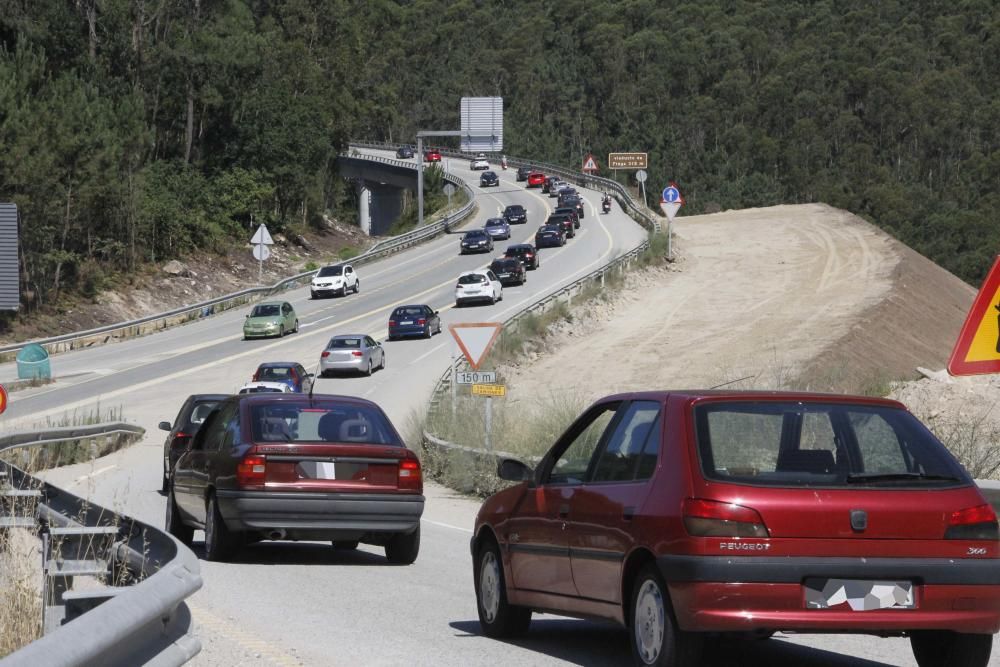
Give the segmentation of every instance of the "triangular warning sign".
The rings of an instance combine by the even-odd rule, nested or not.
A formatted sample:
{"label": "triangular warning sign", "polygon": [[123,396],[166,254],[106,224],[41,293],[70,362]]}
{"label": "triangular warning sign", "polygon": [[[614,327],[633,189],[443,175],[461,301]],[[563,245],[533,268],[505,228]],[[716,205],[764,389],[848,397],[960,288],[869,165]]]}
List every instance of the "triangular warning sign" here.
{"label": "triangular warning sign", "polygon": [[458,323],[449,325],[449,330],[456,341],[469,364],[474,370],[478,370],[479,366],[494,343],[502,328],[502,323]]}
{"label": "triangular warning sign", "polygon": [[582,171],[587,172],[595,172],[600,170],[593,155],[588,154],[583,162]]}
{"label": "triangular warning sign", "polygon": [[998,256],[978,293],[968,314],[948,363],[948,372],[953,375],[967,375],[996,373],[1000,372],[1000,256]]}
{"label": "triangular warning sign", "polygon": [[273,241],[271,236],[265,225],[261,224],[256,231],[251,240],[251,244],[257,244],[272,245]]}

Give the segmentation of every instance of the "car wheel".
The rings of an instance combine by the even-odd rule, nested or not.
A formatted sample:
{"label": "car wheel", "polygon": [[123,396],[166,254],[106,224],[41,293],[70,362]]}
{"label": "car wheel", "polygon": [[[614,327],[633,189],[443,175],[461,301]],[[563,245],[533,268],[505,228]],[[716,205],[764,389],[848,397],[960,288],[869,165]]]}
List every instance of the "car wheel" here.
{"label": "car wheel", "polygon": [[373,367],[372,363],[370,358],[369,358],[366,371],[365,370],[365,375],[369,377],[372,375]]}
{"label": "car wheel", "polygon": [[430,325],[428,324],[423,335],[424,339],[428,339],[432,337],[432,331]]}
{"label": "car wheel", "polygon": [[206,558],[211,561],[225,561],[231,556],[235,548],[236,536],[227,528],[219,510],[214,492],[209,498],[206,512],[205,533],[205,550]]}
{"label": "car wheel", "polygon": [[311,291],[310,294],[311,299],[316,300],[314,299],[318,299],[318,295],[315,291]]}
{"label": "car wheel", "polygon": [[529,627],[532,613],[531,609],[508,604],[503,569],[499,549],[494,541],[491,540],[480,547],[475,561],[474,579],[480,624],[485,635],[492,638],[510,638],[523,634]]}
{"label": "car wheel", "polygon": [[919,667],[947,667],[960,665],[964,667],[985,667],[989,662],[993,640],[993,635],[960,633],[945,631],[921,631],[912,633],[910,640],[913,653]]}
{"label": "car wheel", "polygon": [[168,492],[166,506],[165,523],[166,531],[187,547],[192,545],[194,529],[184,524],[177,508],[173,490],[168,488]]}
{"label": "car wheel", "polygon": [[495,293],[491,293],[490,301],[490,305],[495,305],[497,301],[497,298]]}
{"label": "car wheel", "polygon": [[344,285],[343,285],[340,291],[340,297],[346,297],[347,293],[347,288],[346,284]]}
{"label": "car wheel", "polygon": [[279,330],[279,338],[283,337],[285,334],[284,326],[282,325],[280,325]]}
{"label": "car wheel", "polygon": [[321,370],[320,373],[320,377],[322,378],[326,378],[330,377],[330,372],[327,370]]}
{"label": "car wheel", "polygon": [[384,370],[386,367],[386,356],[384,352],[384,350],[381,355],[380,363],[379,368],[380,370]]}
{"label": "car wheel", "polygon": [[360,280],[357,280],[354,287],[354,293],[357,294],[360,292]]}
{"label": "car wheel", "polygon": [[654,564],[649,564],[641,570],[633,589],[628,619],[633,656],[636,664],[660,667],[682,667],[699,664],[701,638],[694,634],[681,631],[675,621],[666,587]]}
{"label": "car wheel", "polygon": [[359,540],[347,540],[343,541],[335,540],[331,542],[333,548],[339,551],[344,550],[342,551],[354,550],[358,548],[359,544]]}
{"label": "car wheel", "polygon": [[385,551],[387,559],[393,564],[402,565],[408,565],[414,563],[419,553],[420,541],[420,530],[419,525],[413,532],[404,534],[398,534],[391,538],[385,546]]}
{"label": "car wheel", "polygon": [[293,333],[298,333],[299,331],[299,321],[296,319],[294,323],[294,328],[292,332]]}

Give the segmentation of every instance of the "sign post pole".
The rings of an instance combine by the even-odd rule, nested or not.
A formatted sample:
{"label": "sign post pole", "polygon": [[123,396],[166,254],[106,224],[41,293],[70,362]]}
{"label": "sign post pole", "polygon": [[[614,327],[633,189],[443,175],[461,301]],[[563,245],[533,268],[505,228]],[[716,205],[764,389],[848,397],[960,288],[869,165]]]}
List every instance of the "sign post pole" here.
{"label": "sign post pole", "polygon": [[663,190],[660,205],[668,219],[667,232],[667,257],[669,261],[673,258],[672,249],[672,222],[676,214],[684,202],[683,198],[676,184],[672,182]]}
{"label": "sign post pole", "polygon": [[454,341],[451,350],[451,406],[452,418],[454,419],[456,415],[456,402],[457,398],[456,375],[456,365],[457,361],[455,351]]}
{"label": "sign post pole", "polygon": [[491,435],[492,419],[492,397],[487,395],[485,402],[484,410],[485,412],[484,418],[485,424],[485,449],[488,451],[492,451]]}

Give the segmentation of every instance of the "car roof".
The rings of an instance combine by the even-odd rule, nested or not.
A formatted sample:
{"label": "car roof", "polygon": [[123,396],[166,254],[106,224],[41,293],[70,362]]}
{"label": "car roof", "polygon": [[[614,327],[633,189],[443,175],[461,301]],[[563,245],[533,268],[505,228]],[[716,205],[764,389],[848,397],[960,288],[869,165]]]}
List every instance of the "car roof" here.
{"label": "car roof", "polygon": [[516,208],[521,209],[525,208],[524,207],[524,206],[520,204],[510,204],[506,206],[506,209]]}
{"label": "car roof", "polygon": [[473,229],[465,232],[466,235],[480,235],[485,233],[486,232],[482,229]]}
{"label": "car roof", "polygon": [[381,411],[378,405],[371,401],[358,397],[330,394],[307,394],[291,392],[284,393],[262,393],[237,395],[236,400],[241,403],[248,403],[252,405],[259,403],[284,403],[308,405],[318,401],[334,401],[345,404],[369,407]]}
{"label": "car roof", "polygon": [[486,224],[494,223],[495,224],[507,224],[505,220],[501,217],[492,217],[487,219]]}
{"label": "car roof", "polygon": [[263,362],[259,364],[258,368],[278,368],[283,367],[294,366],[299,365],[299,362]]}
{"label": "car roof", "polygon": [[395,308],[395,310],[410,308],[429,308],[429,305],[425,304],[403,304],[405,305],[400,305]]}
{"label": "car roof", "polygon": [[358,334],[339,334],[331,336],[330,340],[340,339],[359,338],[363,338],[369,336],[366,334],[356,333]]}
{"label": "car roof", "polygon": [[598,402],[610,400],[655,400],[660,401],[670,398],[688,401],[696,401],[704,399],[717,400],[752,401],[788,401],[822,403],[836,403],[877,406],[901,409],[907,409],[901,402],[890,399],[855,395],[792,391],[760,390],[683,389],[678,390],[660,390],[620,393],[602,397]]}
{"label": "car roof", "polygon": [[283,301],[264,301],[256,304],[254,305],[256,306],[267,305],[275,305],[280,306],[285,304],[287,302]]}
{"label": "car roof", "polygon": [[220,401],[230,397],[233,394],[195,394],[189,396],[187,400],[192,400],[195,402]]}
{"label": "car roof", "polygon": [[480,276],[485,274],[485,270],[473,270],[471,271],[465,271],[459,274],[459,278],[460,277],[471,275],[480,275]]}

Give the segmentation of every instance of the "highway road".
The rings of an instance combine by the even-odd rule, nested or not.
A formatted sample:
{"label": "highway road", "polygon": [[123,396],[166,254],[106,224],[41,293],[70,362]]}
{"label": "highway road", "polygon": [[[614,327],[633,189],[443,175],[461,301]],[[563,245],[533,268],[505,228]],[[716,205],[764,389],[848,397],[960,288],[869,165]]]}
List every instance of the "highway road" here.
{"label": "highway road", "polygon": [[[336,552],[322,543],[260,543],[244,549],[234,563],[201,562],[205,587],[189,600],[204,645],[195,665],[630,665],[626,634],[613,625],[538,614],[526,639],[503,643],[479,636],[468,540],[478,503],[429,482],[420,556],[414,566],[388,566],[380,548],[362,546],[357,552]],[[608,216],[598,214],[598,193],[586,193],[590,206],[579,236],[562,249],[542,250],[542,266],[523,287],[505,289],[505,299],[492,307],[452,308],[453,281],[460,271],[486,265],[489,256],[458,256],[458,236],[450,235],[360,268],[361,294],[312,302],[305,287],[286,293],[299,313],[303,331],[280,340],[241,341],[241,323],[246,310],[237,310],[145,338],[52,357],[57,383],[13,394],[4,429],[73,411],[121,405],[125,417],[148,428],[142,443],[97,461],[52,471],[47,477],[72,491],[150,523],[162,525],[164,499],[159,493],[162,432],[154,429],[159,420],[172,420],[184,397],[193,392],[230,392],[247,380],[259,361],[296,359],[313,368],[326,339],[332,334],[362,332],[384,339],[388,312],[397,304],[423,301],[442,311],[444,325],[460,321],[500,321],[546,293],[590,271],[641,242],[646,232],[617,209]],[[915,665],[907,641],[836,636],[780,637],[761,642],[731,642],[714,646],[703,663],[706,667],[769,665],[804,667],[874,667]],[[447,333],[432,339],[386,343],[388,367],[368,378],[319,379],[316,391],[364,396],[380,403],[405,435],[412,416],[422,411],[433,383],[446,366],[453,347]],[[554,201],[515,182],[513,171],[501,172],[502,187],[483,192],[464,161],[451,160],[451,171],[473,182],[480,211],[468,227],[477,226],[508,203],[522,203],[529,209],[529,224],[515,227],[513,243],[530,237]],[[13,367],[0,365],[0,379],[13,377]],[[201,555],[198,532],[194,550]]]}

